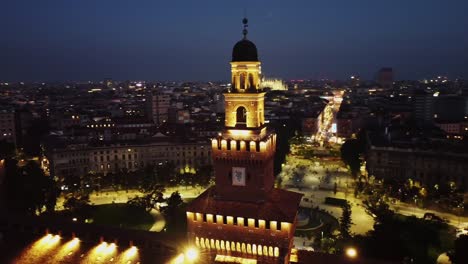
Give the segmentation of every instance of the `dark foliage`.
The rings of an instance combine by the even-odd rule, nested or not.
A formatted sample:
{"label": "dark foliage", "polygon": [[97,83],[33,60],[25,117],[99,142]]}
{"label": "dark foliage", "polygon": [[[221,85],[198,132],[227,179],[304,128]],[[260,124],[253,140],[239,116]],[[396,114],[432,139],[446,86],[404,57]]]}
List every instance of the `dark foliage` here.
{"label": "dark foliage", "polygon": [[36,162],[32,161],[28,162],[24,167],[18,168],[16,160],[7,159],[5,165],[5,181],[7,206],[10,211],[22,214],[33,214],[43,212],[44,207],[49,212],[54,210],[60,191],[57,187],[55,181],[51,178],[45,175],[43,171]]}
{"label": "dark foliage", "polygon": [[468,263],[468,235],[462,235],[456,239],[455,242],[455,246],[453,251],[452,251],[448,254],[450,259],[452,263],[457,264],[463,264]]}

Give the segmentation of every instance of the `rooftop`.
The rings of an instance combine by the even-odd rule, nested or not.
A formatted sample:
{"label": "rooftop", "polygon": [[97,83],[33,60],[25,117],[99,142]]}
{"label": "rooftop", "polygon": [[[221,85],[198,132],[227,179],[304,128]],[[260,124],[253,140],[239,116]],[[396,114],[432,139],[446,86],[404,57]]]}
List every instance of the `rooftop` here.
{"label": "rooftop", "polygon": [[261,219],[270,221],[279,221],[293,223],[295,220],[297,210],[303,194],[298,193],[275,188],[270,192],[265,202],[261,203],[252,203],[222,200],[216,198],[215,188],[211,187],[199,196],[188,206],[187,211],[196,212],[202,212],[215,215],[237,216],[246,218]]}

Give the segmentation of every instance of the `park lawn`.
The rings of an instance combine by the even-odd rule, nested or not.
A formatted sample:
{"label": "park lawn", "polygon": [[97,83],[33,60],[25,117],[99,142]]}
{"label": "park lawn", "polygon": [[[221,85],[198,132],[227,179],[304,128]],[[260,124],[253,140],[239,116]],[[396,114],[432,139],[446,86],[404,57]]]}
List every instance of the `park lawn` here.
{"label": "park lawn", "polygon": [[120,203],[116,203],[114,204],[110,204],[98,205],[92,206],[90,210],[90,214],[94,224],[108,226],[131,229],[148,230],[150,229],[154,222],[154,220],[150,213],[141,208],[132,205]]}

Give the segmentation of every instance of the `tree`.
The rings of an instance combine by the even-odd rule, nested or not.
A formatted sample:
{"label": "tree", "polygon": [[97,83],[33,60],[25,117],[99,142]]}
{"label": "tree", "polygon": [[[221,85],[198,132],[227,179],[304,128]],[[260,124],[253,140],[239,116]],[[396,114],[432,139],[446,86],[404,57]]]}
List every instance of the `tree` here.
{"label": "tree", "polygon": [[454,249],[448,254],[449,258],[452,263],[457,264],[468,263],[468,235],[460,235],[455,241]]}
{"label": "tree", "polygon": [[154,188],[154,189],[147,192],[142,196],[139,196],[135,197],[128,201],[128,203],[145,209],[145,211],[149,212],[154,209],[155,209],[158,203],[161,203],[165,201],[164,196],[163,198],[164,189],[162,186],[158,186]]}
{"label": "tree", "polygon": [[26,155],[33,156],[38,156],[41,152],[41,148],[40,143],[43,137],[47,135],[50,131],[49,120],[42,118],[38,119],[32,120],[31,126],[26,130],[26,134],[24,138],[24,151]]}
{"label": "tree", "polygon": [[346,201],[346,202],[342,207],[342,215],[340,219],[340,225],[339,227],[342,239],[349,239],[351,236],[350,229],[352,224],[351,213],[351,207],[348,201]]}
{"label": "tree", "polygon": [[373,217],[377,224],[383,223],[388,220],[392,218],[394,214],[392,210],[389,209],[389,205],[383,200],[379,194],[375,194],[370,196],[369,196],[367,200],[363,201],[363,205],[365,209],[365,210],[369,215]]}
{"label": "tree", "polygon": [[186,223],[185,210],[182,210],[182,207],[184,204],[179,192],[173,192],[170,197],[166,199],[168,205],[162,208],[161,207],[161,212],[165,215],[167,225],[165,230],[169,232],[186,232],[183,230],[187,227]]}
{"label": "tree", "polygon": [[6,197],[8,209],[14,212],[22,214],[31,214],[42,213],[44,208],[48,211],[53,211],[60,192],[56,185],[55,181],[51,178],[45,175],[43,171],[35,161],[30,161],[23,167],[19,168],[16,160],[9,159],[6,163],[5,168],[5,175]]}
{"label": "tree", "polygon": [[213,175],[213,167],[210,165],[206,165],[201,167],[197,170],[195,177],[195,181],[202,186],[207,186],[210,182],[211,179]]}
{"label": "tree", "polygon": [[353,240],[358,243],[364,255],[370,258],[401,262],[405,259],[411,260],[411,263],[434,263],[439,254],[447,250],[442,243],[441,239],[448,230],[448,225],[444,223],[440,223],[429,221],[412,216],[408,217],[394,214],[389,207],[377,193],[368,198],[363,204],[367,212],[375,219],[374,228],[365,236],[355,236]]}
{"label": "tree", "polygon": [[356,177],[360,169],[361,164],[360,155],[363,152],[364,148],[361,144],[361,142],[356,139],[348,139],[341,147],[341,158],[346,165],[349,166],[351,172],[354,177]]}
{"label": "tree", "polygon": [[90,200],[89,195],[80,195],[72,194],[67,196],[63,206],[64,206],[65,209],[69,210],[74,213],[83,214],[89,210],[90,206]]}
{"label": "tree", "polygon": [[163,208],[162,207],[162,212],[170,219],[174,219],[178,209],[183,203],[183,201],[178,191],[174,192],[173,192],[170,197],[166,200],[167,204],[167,206]]}

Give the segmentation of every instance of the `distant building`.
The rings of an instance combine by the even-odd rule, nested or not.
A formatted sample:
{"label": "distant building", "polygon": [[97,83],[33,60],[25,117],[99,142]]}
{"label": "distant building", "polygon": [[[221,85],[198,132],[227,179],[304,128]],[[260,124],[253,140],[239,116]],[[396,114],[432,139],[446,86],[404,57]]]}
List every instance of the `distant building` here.
{"label": "distant building", "polygon": [[314,113],[310,113],[305,115],[302,119],[301,126],[303,136],[304,135],[308,136],[315,135],[319,130],[324,119],[323,117],[324,113],[323,109],[320,111],[318,111]]}
{"label": "distant building", "polygon": [[169,112],[169,122],[175,124],[187,124],[191,122],[190,114],[190,110],[178,109],[171,108]]}
{"label": "distant building", "polygon": [[341,138],[351,138],[353,134],[357,134],[366,124],[366,119],[371,111],[366,107],[352,107],[346,104],[342,104],[337,114],[336,120],[337,124],[337,136]]}
{"label": "distant building", "polygon": [[15,116],[15,112],[14,110],[10,110],[4,109],[6,110],[0,110],[0,141],[6,141],[12,143],[16,145],[16,127]]}
{"label": "distant building", "polygon": [[224,95],[220,94],[215,94],[213,97],[214,102],[213,107],[213,112],[218,113],[223,113],[225,112],[224,99]]}
{"label": "distant building", "polygon": [[434,117],[434,97],[432,93],[421,90],[417,90],[414,95],[413,112],[414,117],[417,123],[422,124],[432,124]]}
{"label": "distant building", "polygon": [[5,187],[5,161],[6,163],[5,159],[1,159],[0,157],[0,211],[3,215],[3,212],[2,212],[6,204],[5,201],[5,196],[6,192]]}
{"label": "distant building", "polygon": [[154,91],[152,91],[147,93],[146,99],[147,109],[147,114],[150,121],[157,125],[160,125],[168,121],[169,115],[170,99],[171,101],[170,95]]}
{"label": "distant building", "polygon": [[263,78],[260,84],[260,88],[269,88],[272,90],[281,90],[285,91],[288,90],[288,87],[286,83],[279,79],[273,79]]}
{"label": "distant building", "polygon": [[429,150],[414,148],[410,148],[396,145],[382,146],[371,145],[367,154],[366,164],[369,175],[374,176],[379,179],[395,179],[406,180],[411,179],[420,183],[424,186],[433,186],[436,184],[447,184],[453,181],[458,187],[468,191],[468,177],[465,172],[468,171],[468,153],[456,153],[451,151]]}
{"label": "distant building", "polygon": [[109,173],[114,173],[124,169],[128,171],[134,171],[143,168],[148,165],[155,165],[168,162],[173,163],[178,170],[187,170],[187,172],[193,172],[199,167],[211,164],[210,151],[210,143],[204,140],[186,141],[179,141],[175,138],[166,136],[161,134],[157,134],[152,138],[141,140],[124,141],[109,143],[102,142],[94,144],[77,144],[57,141],[52,141],[46,147],[46,156],[50,165],[49,169],[52,176],[61,179],[68,177],[76,177],[83,176],[91,172],[105,175]]}
{"label": "distant building", "polygon": [[108,88],[112,88],[114,87],[114,83],[112,79],[110,78],[106,78],[105,80],[104,78],[103,84]]}
{"label": "distant building", "polygon": [[82,121],[79,115],[77,114],[73,114],[65,113],[57,111],[54,111],[50,116],[50,124],[52,128],[59,130],[63,130],[68,128],[75,127],[82,125]]}
{"label": "distant building", "polygon": [[464,121],[454,122],[438,120],[433,124],[438,127],[442,130],[447,133],[447,137],[449,138],[462,139],[467,136],[468,136],[468,121]]}
{"label": "distant building", "polygon": [[387,89],[393,89],[394,75],[393,69],[388,67],[384,67],[379,70],[377,74],[377,82],[382,88]]}
{"label": "distant building", "polygon": [[354,75],[350,77],[349,81],[349,85],[352,87],[357,87],[361,85],[361,81],[360,76]]}
{"label": "distant building", "polygon": [[439,95],[434,98],[434,118],[436,121],[439,120],[447,122],[452,122],[463,121],[466,115],[467,99],[465,96],[453,95]]}

